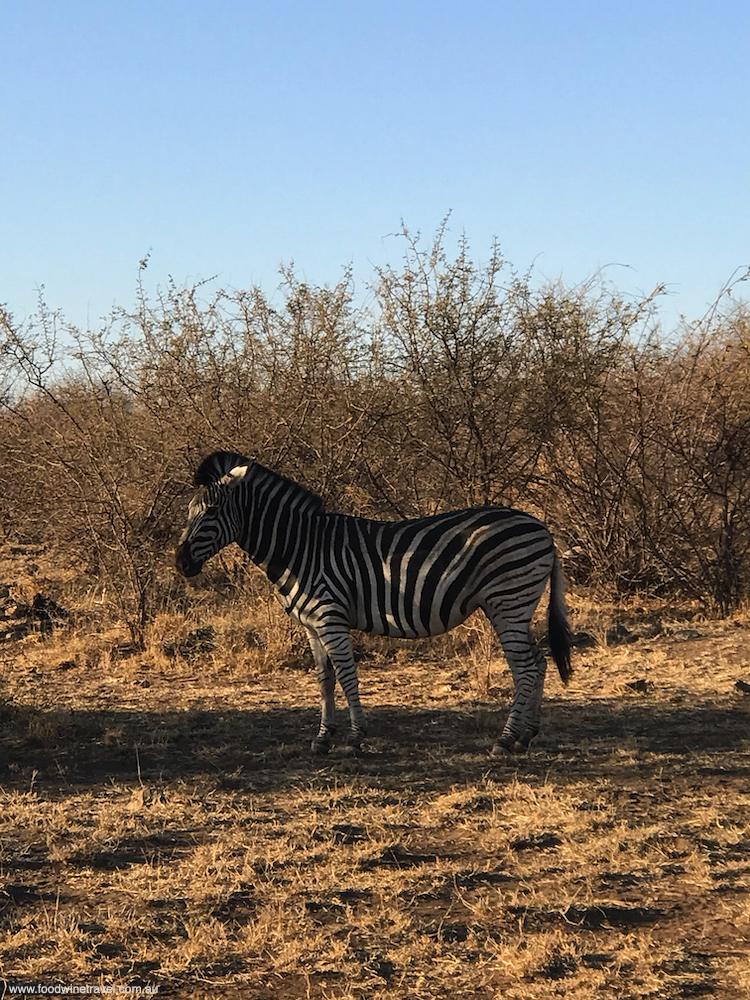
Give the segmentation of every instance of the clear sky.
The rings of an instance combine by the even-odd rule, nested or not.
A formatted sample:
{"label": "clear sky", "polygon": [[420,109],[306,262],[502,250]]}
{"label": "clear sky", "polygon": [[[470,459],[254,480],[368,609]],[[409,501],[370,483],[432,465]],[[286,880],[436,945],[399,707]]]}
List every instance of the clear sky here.
{"label": "clear sky", "polygon": [[429,238],[449,211],[451,236],[467,234],[475,259],[487,259],[493,236],[515,269],[575,284],[606,265],[608,278],[625,293],[647,292],[663,281],[671,293],[660,309],[665,326],[702,315],[735,269],[750,264],[750,11],[748,1],[634,0],[612,3],[584,0],[399,0],[0,0],[0,298],[21,321],[34,311],[38,287],[76,325],[96,327],[114,304],[133,306],[139,261],[150,251],[147,288],[217,277],[216,285],[244,288],[256,283],[273,296],[280,263],[294,261],[299,275],[315,283],[334,284],[351,263],[358,292],[364,295],[375,265],[400,263],[403,247],[393,235],[403,221]]}

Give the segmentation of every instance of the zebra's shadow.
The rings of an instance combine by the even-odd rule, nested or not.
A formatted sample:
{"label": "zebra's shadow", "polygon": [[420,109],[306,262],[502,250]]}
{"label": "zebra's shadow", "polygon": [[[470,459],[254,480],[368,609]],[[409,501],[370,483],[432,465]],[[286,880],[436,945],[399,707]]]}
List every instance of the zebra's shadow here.
{"label": "zebra's shadow", "polygon": [[[0,786],[55,791],[89,788],[108,782],[166,782],[195,777],[250,791],[274,791],[338,773],[355,773],[384,787],[409,782],[417,788],[438,791],[491,774],[498,780],[517,769],[529,775],[553,774],[556,782],[578,781],[588,775],[611,773],[613,780],[625,780],[628,767],[643,774],[672,762],[684,769],[716,768],[750,777],[747,709],[742,703],[675,705],[615,698],[586,705],[549,697],[545,705],[544,728],[529,753],[500,761],[487,753],[504,719],[504,706],[421,709],[397,706],[373,707],[368,714],[369,733],[362,756],[353,758],[337,745],[326,758],[310,753],[310,740],[316,729],[319,715],[314,707],[216,711],[200,710],[158,712],[102,710],[46,711],[5,703],[0,714]],[[341,730],[345,735],[346,720],[342,711]]]}

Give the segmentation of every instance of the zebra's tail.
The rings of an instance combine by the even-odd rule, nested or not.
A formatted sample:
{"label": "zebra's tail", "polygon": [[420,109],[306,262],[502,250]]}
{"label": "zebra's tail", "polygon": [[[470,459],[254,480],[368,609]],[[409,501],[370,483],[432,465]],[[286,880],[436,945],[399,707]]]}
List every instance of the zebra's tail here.
{"label": "zebra's tail", "polygon": [[550,577],[550,596],[548,614],[548,641],[551,652],[559,671],[563,683],[567,684],[573,672],[570,655],[571,645],[571,633],[567,619],[567,611],[564,595],[564,580],[559,557],[555,550],[553,567]]}

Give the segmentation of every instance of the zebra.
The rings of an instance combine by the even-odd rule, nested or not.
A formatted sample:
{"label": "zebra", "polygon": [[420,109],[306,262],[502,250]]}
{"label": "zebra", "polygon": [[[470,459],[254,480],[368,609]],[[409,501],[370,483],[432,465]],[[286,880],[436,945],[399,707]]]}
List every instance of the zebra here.
{"label": "zebra", "polygon": [[564,684],[571,678],[570,637],[560,562],[549,528],[531,514],[500,506],[482,506],[399,521],[382,521],[324,511],[321,498],[303,486],[233,451],[215,451],[201,463],[193,479],[198,491],[190,502],[187,522],[175,554],[176,569],[187,578],[199,574],[206,561],[231,542],[237,542],[276,587],[286,612],[306,629],[322,700],[321,722],[311,750],[322,755],[329,752],[335,732],[335,685],[337,680],[347,698],[350,718],[349,749],[357,754],[366,733],[350,631],[355,629],[387,636],[414,638],[447,633],[481,607],[498,635],[514,681],[514,695],[509,715],[492,753],[500,755],[527,748],[539,729],[547,660],[531,635],[530,621],[549,580],[548,643]]}

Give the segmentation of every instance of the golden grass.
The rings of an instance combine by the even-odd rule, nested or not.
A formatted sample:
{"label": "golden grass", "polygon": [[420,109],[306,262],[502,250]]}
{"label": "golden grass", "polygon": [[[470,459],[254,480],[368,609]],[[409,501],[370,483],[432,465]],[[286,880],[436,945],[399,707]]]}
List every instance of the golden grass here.
{"label": "golden grass", "polygon": [[[478,622],[436,643],[363,642],[360,675],[372,732],[363,757],[312,758],[307,749],[317,721],[317,689],[303,647],[276,606],[262,602],[251,612],[233,607],[202,622],[176,613],[157,619],[146,651],[125,657],[126,633],[78,628],[43,641],[35,635],[0,648],[0,967],[6,983],[151,984],[166,996],[281,998],[409,998],[651,1000],[700,996],[745,1000],[750,994],[750,783],[748,697],[733,688],[738,677],[750,681],[750,633],[746,622],[689,622],[663,614],[664,634],[627,645],[581,650],[569,690],[550,671],[543,732],[529,755],[504,763],[486,755],[507,709],[509,674]],[[575,623],[603,639],[616,611],[573,600]],[[214,647],[189,656],[164,651],[210,623]]]}

